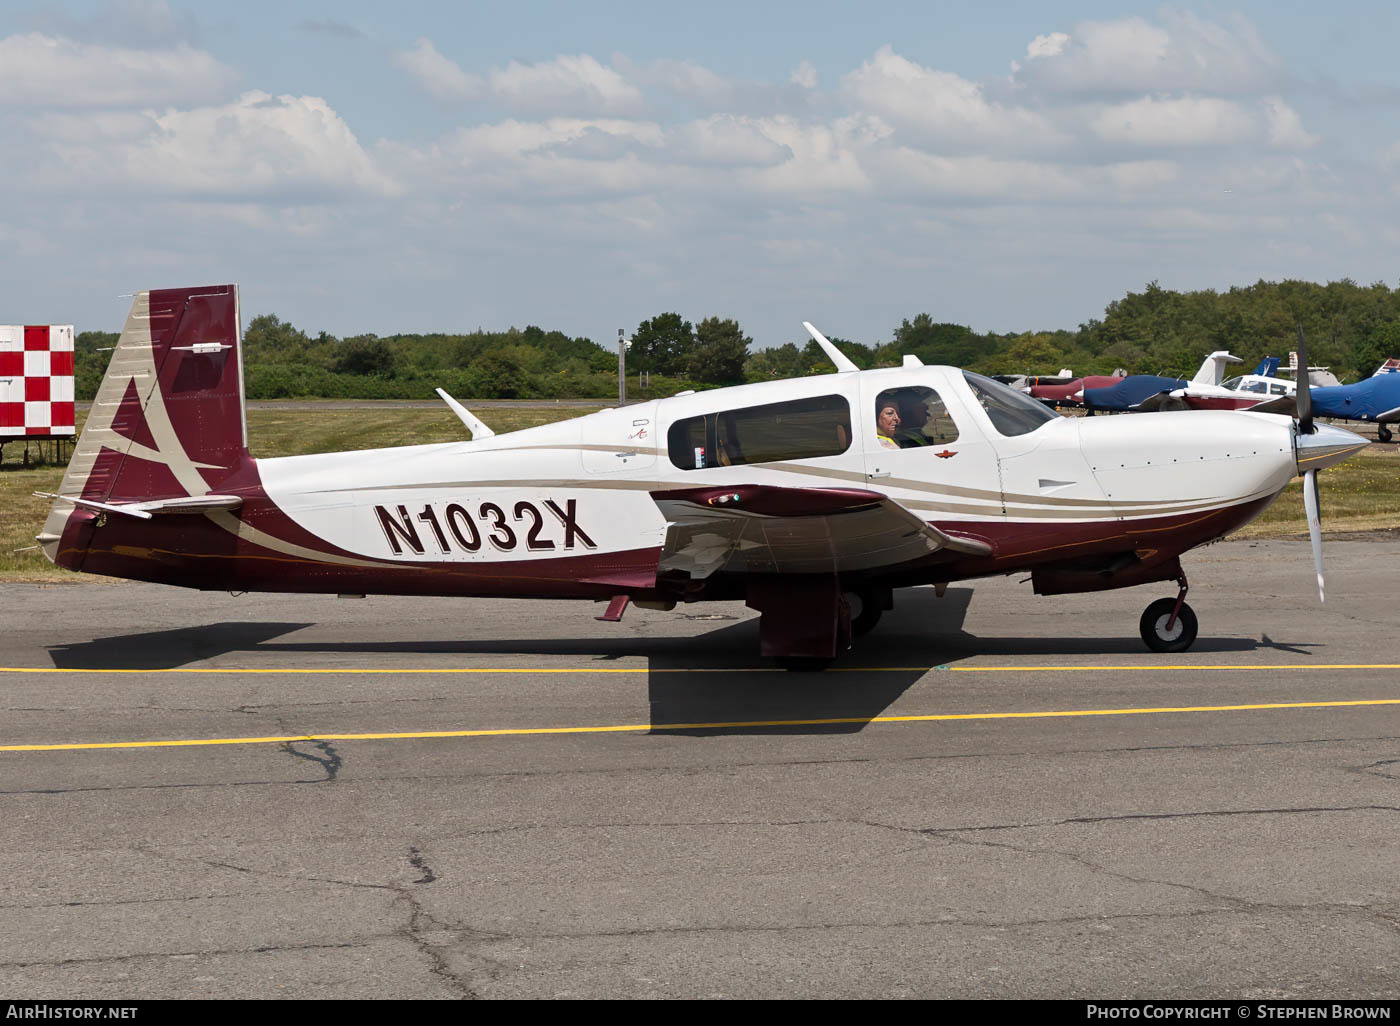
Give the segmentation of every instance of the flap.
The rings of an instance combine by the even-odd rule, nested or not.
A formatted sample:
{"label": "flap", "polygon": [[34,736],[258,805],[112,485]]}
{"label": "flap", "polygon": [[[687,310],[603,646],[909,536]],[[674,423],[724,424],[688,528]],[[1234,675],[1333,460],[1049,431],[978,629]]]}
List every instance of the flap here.
{"label": "flap", "polygon": [[862,489],[810,488],[744,485],[655,492],[653,498],[669,523],[658,570],[686,571],[694,578],[705,578],[718,571],[737,573],[833,573],[871,570],[906,563],[945,550],[950,554],[990,555],[992,546],[980,539],[941,532],[881,493]]}

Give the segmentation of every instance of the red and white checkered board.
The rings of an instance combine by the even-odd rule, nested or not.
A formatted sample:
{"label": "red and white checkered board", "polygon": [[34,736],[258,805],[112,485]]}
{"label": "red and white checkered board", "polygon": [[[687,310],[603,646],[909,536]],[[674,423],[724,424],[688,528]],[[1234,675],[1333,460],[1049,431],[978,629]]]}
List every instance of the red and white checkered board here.
{"label": "red and white checkered board", "polygon": [[74,403],[74,333],[72,325],[0,326],[0,439],[31,436],[73,436],[75,432]]}

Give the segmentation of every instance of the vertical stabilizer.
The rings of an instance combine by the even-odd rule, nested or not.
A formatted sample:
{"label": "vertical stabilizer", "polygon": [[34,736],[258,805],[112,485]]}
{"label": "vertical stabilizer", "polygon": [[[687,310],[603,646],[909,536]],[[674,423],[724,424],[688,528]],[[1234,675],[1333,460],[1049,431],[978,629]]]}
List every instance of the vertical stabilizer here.
{"label": "vertical stabilizer", "polygon": [[1191,384],[1219,386],[1225,379],[1225,369],[1228,363],[1243,363],[1242,359],[1232,355],[1227,351],[1215,351],[1206,357],[1195,375],[1191,380]]}
{"label": "vertical stabilizer", "polygon": [[[58,495],[115,503],[205,495],[231,476],[247,458],[238,298],[236,285],[147,291],[137,294],[60,488]],[[58,564],[79,569],[95,515],[59,498],[54,505],[38,539],[47,557]]]}

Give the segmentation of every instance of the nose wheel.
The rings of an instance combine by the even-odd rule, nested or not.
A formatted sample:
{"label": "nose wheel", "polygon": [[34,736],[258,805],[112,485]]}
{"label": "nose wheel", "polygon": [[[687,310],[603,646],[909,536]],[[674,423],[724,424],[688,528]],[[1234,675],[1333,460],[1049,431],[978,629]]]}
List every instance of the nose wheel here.
{"label": "nose wheel", "polygon": [[1142,615],[1140,622],[1140,635],[1149,649],[1158,652],[1180,652],[1188,650],[1197,638],[1198,624],[1194,610],[1184,602],[1188,587],[1184,574],[1179,580],[1180,592],[1176,598],[1162,598],[1149,604]]}

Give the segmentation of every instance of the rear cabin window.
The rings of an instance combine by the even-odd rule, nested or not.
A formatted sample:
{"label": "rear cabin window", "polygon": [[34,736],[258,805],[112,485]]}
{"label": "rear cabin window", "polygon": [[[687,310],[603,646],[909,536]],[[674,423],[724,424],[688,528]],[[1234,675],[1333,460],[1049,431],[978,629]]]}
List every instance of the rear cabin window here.
{"label": "rear cabin window", "polygon": [[852,439],[849,402],[842,396],[830,395],[711,413],[678,421],[668,429],[669,460],[680,469],[688,470],[834,456],[846,452]]}

